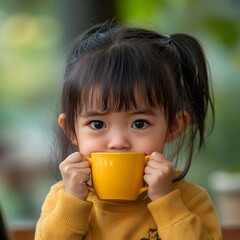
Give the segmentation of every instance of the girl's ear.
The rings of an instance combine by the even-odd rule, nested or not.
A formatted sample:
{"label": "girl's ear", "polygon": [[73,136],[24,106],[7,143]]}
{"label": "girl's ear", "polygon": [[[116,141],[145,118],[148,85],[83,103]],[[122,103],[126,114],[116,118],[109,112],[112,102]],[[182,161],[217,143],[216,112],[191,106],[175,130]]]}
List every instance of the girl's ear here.
{"label": "girl's ear", "polygon": [[78,145],[77,139],[76,138],[74,134],[71,134],[67,133],[65,123],[66,116],[65,113],[61,113],[58,118],[58,123],[59,125],[62,129],[64,133],[74,145]]}
{"label": "girl's ear", "polygon": [[191,121],[189,114],[185,111],[180,111],[182,112],[177,112],[175,118],[174,123],[167,136],[166,141],[166,142],[170,142],[174,140],[183,134],[188,127],[190,123],[190,119]]}

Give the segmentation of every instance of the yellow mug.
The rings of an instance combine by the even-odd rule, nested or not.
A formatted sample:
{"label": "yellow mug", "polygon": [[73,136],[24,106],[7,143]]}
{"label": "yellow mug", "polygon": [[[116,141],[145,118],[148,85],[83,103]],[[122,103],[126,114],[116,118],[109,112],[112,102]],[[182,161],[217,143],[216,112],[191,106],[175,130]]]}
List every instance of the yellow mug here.
{"label": "yellow mug", "polygon": [[108,152],[95,152],[97,153],[92,153],[90,159],[89,157],[85,158],[89,161],[92,171],[91,179],[92,177],[92,186],[88,186],[89,190],[94,191],[97,195],[99,199],[106,200],[131,201],[136,200],[140,194],[148,190],[148,188],[145,184],[143,178],[144,173],[144,169],[149,158],[145,153],[135,152],[116,152],[112,153]]}

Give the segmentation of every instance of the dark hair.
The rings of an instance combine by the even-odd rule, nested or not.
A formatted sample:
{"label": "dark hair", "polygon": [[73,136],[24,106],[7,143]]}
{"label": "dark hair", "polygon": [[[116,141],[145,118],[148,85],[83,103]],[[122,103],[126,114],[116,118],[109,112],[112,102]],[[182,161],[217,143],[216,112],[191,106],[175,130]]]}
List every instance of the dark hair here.
{"label": "dark hair", "polygon": [[[180,111],[187,111],[192,119],[187,134],[177,143],[176,160],[177,165],[179,152],[186,142],[188,150],[182,173],[176,180],[183,178],[188,172],[195,149],[200,150],[204,142],[205,122],[209,104],[212,111],[214,121],[214,112],[213,103],[211,98],[212,92],[210,84],[208,67],[203,50],[198,41],[193,37],[186,34],[161,35],[155,31],[132,27],[120,26],[109,21],[103,24],[92,27],[77,38],[68,58],[62,92],[62,99],[61,112],[66,114],[65,125],[67,134],[60,137],[62,155],[60,160],[65,159],[72,151],[76,150],[67,137],[68,133],[75,134],[75,118],[87,106],[91,106],[94,97],[98,98],[99,108],[103,110],[117,111],[128,110],[136,106],[136,90],[146,105],[152,107],[163,106],[170,130],[173,125],[176,113]],[[214,124],[212,120],[210,131]]]}
{"label": "dark hair", "polygon": [[6,228],[5,222],[2,215],[1,210],[0,208],[0,239],[4,240],[8,240],[9,239],[8,234],[8,232]]}

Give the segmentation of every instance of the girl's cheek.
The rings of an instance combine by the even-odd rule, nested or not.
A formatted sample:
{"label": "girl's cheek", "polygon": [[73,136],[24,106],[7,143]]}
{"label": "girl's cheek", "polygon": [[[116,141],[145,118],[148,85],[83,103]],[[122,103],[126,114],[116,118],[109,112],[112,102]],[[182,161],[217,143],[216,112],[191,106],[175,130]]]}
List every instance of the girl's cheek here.
{"label": "girl's cheek", "polygon": [[99,152],[104,151],[103,145],[102,147],[101,144],[102,143],[96,142],[92,140],[93,141],[85,141],[84,144],[79,144],[79,148],[81,153],[86,157],[89,157],[90,156],[92,152]]}
{"label": "girl's cheek", "polygon": [[162,153],[164,148],[164,144],[153,142],[149,142],[151,141],[147,142],[141,146],[142,150],[140,151],[146,152],[144,153],[150,154],[155,151],[160,152],[158,153]]}

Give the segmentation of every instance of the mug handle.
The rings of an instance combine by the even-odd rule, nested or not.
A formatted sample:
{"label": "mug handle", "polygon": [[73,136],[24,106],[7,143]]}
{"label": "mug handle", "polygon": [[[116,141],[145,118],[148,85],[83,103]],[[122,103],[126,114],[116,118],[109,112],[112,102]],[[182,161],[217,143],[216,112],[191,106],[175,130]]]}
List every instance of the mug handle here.
{"label": "mug handle", "polygon": [[[92,192],[96,192],[95,191],[93,186],[88,184],[89,183],[86,183],[88,190]],[[92,161],[90,157],[85,157],[85,158],[89,163],[91,167]]]}
{"label": "mug handle", "polygon": [[[139,194],[139,195],[147,191],[148,190],[148,186],[144,186],[140,189]],[[145,163],[146,165],[149,160],[150,156],[150,155],[146,155],[145,158]]]}

